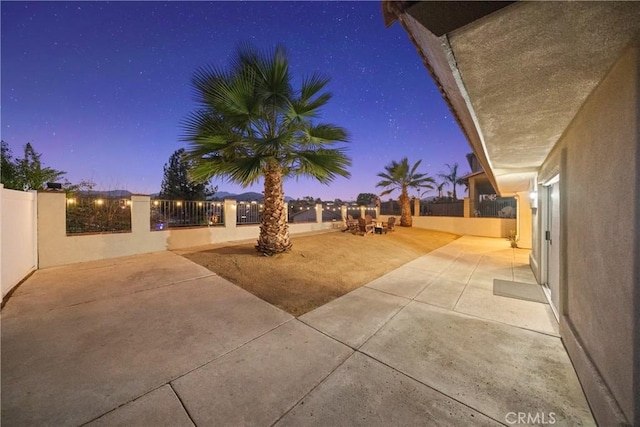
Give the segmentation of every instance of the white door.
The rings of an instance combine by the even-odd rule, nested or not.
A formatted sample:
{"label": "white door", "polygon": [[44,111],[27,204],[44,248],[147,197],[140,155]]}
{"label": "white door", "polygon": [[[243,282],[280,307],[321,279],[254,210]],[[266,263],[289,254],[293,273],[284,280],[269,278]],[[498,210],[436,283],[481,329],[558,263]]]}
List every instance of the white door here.
{"label": "white door", "polygon": [[557,181],[547,187],[547,225],[545,234],[547,259],[546,266],[547,266],[546,283],[547,290],[550,294],[550,302],[555,315],[559,318],[558,312],[559,304],[560,261],[560,195],[558,182]]}

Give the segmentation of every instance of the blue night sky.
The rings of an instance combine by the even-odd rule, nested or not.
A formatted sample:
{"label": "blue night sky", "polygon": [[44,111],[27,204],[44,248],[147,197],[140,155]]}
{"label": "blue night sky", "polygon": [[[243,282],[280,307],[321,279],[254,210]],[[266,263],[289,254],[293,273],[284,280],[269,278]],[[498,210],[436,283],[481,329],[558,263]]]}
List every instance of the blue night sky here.
{"label": "blue night sky", "polygon": [[[159,192],[164,165],[175,150],[187,145],[181,141],[181,121],[196,107],[189,82],[195,69],[208,64],[225,67],[238,42],[249,41],[259,48],[270,48],[279,43],[287,47],[294,77],[299,78],[316,70],[332,78],[327,88],[335,95],[323,112],[321,120],[345,127],[350,133],[349,153],[353,162],[350,179],[338,178],[329,187],[307,179],[285,181],[285,195],[296,198],[308,195],[325,199],[353,199],[361,192],[379,192],[376,175],[388,162],[408,156],[411,163],[423,159],[420,171],[433,175],[446,170],[444,163],[459,162],[463,174],[469,170],[464,155],[471,150],[405,32],[398,23],[388,29],[383,25],[380,2],[1,2],[1,138],[9,144],[15,157],[20,157],[23,144],[31,142],[46,166],[66,171],[68,181],[93,180],[100,189],[124,188],[142,194]],[[263,191],[261,184],[247,189],[216,179],[221,192]]]}

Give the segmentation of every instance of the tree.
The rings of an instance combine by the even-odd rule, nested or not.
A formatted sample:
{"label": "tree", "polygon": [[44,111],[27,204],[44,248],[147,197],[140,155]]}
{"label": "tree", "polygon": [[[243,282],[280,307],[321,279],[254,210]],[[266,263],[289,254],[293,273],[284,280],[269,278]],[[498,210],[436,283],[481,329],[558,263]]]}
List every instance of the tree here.
{"label": "tree", "polygon": [[264,178],[264,207],[256,249],[264,255],[272,255],[289,251],[291,247],[284,199],[283,180],[290,177],[310,176],[327,185],[337,176],[350,177],[347,168],[351,163],[343,148],[334,147],[337,142],[348,142],[346,129],[329,124],[315,124],[311,121],[319,116],[319,111],[331,98],[331,94],[323,90],[330,80],[316,73],[302,79],[300,90],[293,90],[288,58],[284,48],[279,46],[272,51],[260,53],[249,45],[238,48],[229,72],[219,68],[205,67],[197,70],[192,80],[199,106],[184,122],[185,140],[190,143],[189,158],[193,160],[192,177],[202,180],[215,176],[221,176],[244,186],[251,185]]}
{"label": "tree", "polygon": [[446,184],[452,184],[453,188],[453,199],[457,201],[457,197],[456,186],[461,185],[463,182],[458,175],[458,168],[459,166],[457,162],[452,165],[445,164],[449,170],[449,174],[441,173],[438,176],[444,180]]}
{"label": "tree", "polygon": [[1,153],[0,176],[0,182],[4,184],[5,188],[12,189],[17,189],[17,174],[16,167],[13,160],[12,155],[10,148],[6,142],[3,139],[1,142]]}
{"label": "tree", "polygon": [[366,206],[375,204],[378,196],[376,194],[370,193],[359,193],[357,197],[356,202],[357,204],[362,206],[362,205]]}
{"label": "tree", "polygon": [[31,143],[27,143],[24,147],[24,157],[13,160],[11,151],[6,142],[2,141],[2,183],[8,188],[19,190],[36,190],[44,188],[46,182],[55,182],[64,176],[67,173],[47,167],[43,167],[41,160],[42,154],[36,152]]}
{"label": "tree", "polygon": [[204,200],[218,189],[209,189],[206,182],[195,182],[190,179],[189,174],[190,162],[186,157],[184,148],[175,151],[170,157],[168,162],[164,166],[164,174],[159,197],[162,199],[175,200]]}
{"label": "tree", "polygon": [[434,179],[426,174],[418,173],[416,171],[422,160],[418,161],[411,167],[406,157],[399,162],[393,161],[388,165],[384,167],[386,172],[379,173],[377,176],[384,179],[377,184],[378,187],[388,188],[379,195],[381,197],[397,190],[401,192],[399,199],[401,206],[401,211],[400,226],[412,227],[412,223],[410,203],[410,199],[408,193],[408,188],[416,188],[414,189],[427,188],[432,189],[435,183]]}

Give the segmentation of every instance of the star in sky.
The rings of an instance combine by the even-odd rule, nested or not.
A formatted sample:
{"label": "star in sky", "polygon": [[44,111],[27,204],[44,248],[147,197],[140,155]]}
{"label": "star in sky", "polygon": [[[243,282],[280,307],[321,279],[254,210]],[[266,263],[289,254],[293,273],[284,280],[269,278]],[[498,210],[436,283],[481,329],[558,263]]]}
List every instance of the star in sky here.
{"label": "star in sky", "polygon": [[[174,151],[187,145],[181,140],[181,122],[195,106],[189,81],[194,71],[205,63],[224,68],[237,45],[248,40],[260,48],[270,48],[279,43],[287,46],[293,74],[298,80],[316,70],[332,78],[328,88],[334,95],[321,120],[345,127],[350,133],[349,153],[353,161],[350,179],[337,179],[329,187],[307,179],[285,181],[285,192],[292,197],[312,196],[329,200],[350,198],[362,192],[376,192],[377,175],[389,162],[407,156],[412,163],[423,158],[423,171],[435,176],[449,163],[459,162],[466,171],[465,155],[470,149],[405,32],[397,24],[387,29],[383,24],[379,2],[3,2],[1,11],[2,109],[1,138],[9,143],[15,155],[26,142],[32,142],[47,166],[66,171],[69,181],[92,180],[105,189],[125,188],[137,193],[158,193],[165,164]],[[235,185],[215,179],[220,190],[235,192],[246,191]],[[262,191],[261,185],[245,190]]]}

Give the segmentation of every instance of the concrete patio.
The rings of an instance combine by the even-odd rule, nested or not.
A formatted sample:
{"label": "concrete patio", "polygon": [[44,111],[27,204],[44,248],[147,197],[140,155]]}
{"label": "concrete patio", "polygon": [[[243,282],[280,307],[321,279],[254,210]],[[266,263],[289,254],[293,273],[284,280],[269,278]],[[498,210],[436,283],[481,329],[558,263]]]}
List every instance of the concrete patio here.
{"label": "concrete patio", "polygon": [[548,305],[492,295],[493,278],[535,282],[527,264],[527,250],[511,249],[505,240],[465,236],[297,319],[239,288],[206,269],[170,252],[157,253],[39,270],[17,289],[2,311],[2,424],[6,426],[46,425],[67,426],[320,425],[522,425],[526,424],[595,425],[573,368],[558,336],[557,324]]}

